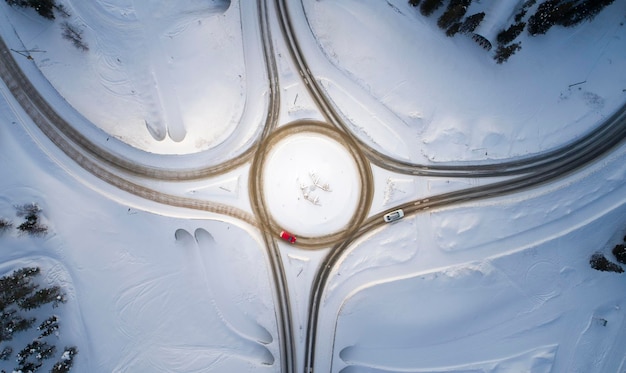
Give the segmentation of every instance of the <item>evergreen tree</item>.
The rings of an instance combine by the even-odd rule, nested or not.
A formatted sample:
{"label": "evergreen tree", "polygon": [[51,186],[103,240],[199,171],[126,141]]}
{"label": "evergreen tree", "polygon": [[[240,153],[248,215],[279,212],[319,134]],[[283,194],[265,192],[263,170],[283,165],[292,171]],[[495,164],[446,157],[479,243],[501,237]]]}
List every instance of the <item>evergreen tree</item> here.
{"label": "evergreen tree", "polygon": [[57,315],[53,315],[41,323],[37,330],[41,331],[40,338],[42,338],[50,335],[54,333],[59,329],[59,325]]}
{"label": "evergreen tree", "polygon": [[8,306],[18,301],[31,295],[38,287],[33,281],[33,278],[39,274],[40,269],[36,267],[27,267],[14,271],[11,275],[0,278],[0,312]]}
{"label": "evergreen tree", "polygon": [[54,10],[55,4],[54,0],[29,0],[29,5],[36,10],[38,14],[39,14],[45,18],[49,19],[53,19],[55,18],[53,10]]}
{"label": "evergreen tree", "polygon": [[596,253],[591,256],[590,261],[590,266],[594,269],[601,271],[606,271],[619,273],[623,273],[625,271],[619,265],[609,261],[602,253]]}
{"label": "evergreen tree", "polygon": [[481,12],[472,15],[466,18],[462,24],[459,30],[459,32],[464,33],[472,33],[478,26],[481,23],[485,16],[485,12]]}
{"label": "evergreen tree", "polygon": [[420,7],[420,11],[423,15],[428,17],[443,4],[443,0],[423,0],[421,3]]}
{"label": "evergreen tree", "polygon": [[56,5],[54,0],[6,0],[7,3],[12,6],[26,7],[30,7],[34,9],[39,14],[45,18],[50,19],[54,19],[55,17],[53,11]]}
{"label": "evergreen tree", "polygon": [[468,7],[472,0],[451,0],[448,5],[446,11],[442,14],[438,20],[438,26],[443,29],[447,29],[453,24],[460,21],[466,13]]}
{"label": "evergreen tree", "polygon": [[0,359],[5,361],[9,359],[13,352],[13,351],[12,347],[6,345],[0,353]]}
{"label": "evergreen tree", "polygon": [[[576,25],[585,20],[591,20],[605,7],[613,3],[614,0],[587,0],[583,1],[580,1],[572,6],[567,11],[559,21],[559,24],[566,27],[570,27]],[[574,0],[572,3],[576,3]]]}
{"label": "evergreen tree", "polygon": [[544,34],[554,25],[569,27],[576,25],[585,20],[591,20],[606,6],[612,4],[615,0],[549,0],[540,4],[535,14],[530,17],[528,23],[528,30],[531,35]]}
{"label": "evergreen tree", "polygon": [[560,0],[549,0],[541,4],[540,4],[535,14],[530,17],[528,23],[528,32],[532,35],[543,34],[549,30],[553,26],[555,19],[554,15],[559,6]]}
{"label": "evergreen tree", "polygon": [[[12,340],[22,341],[25,337],[14,338],[14,334],[20,332],[24,335],[34,337],[33,341],[20,350],[14,357],[18,365],[13,371],[18,372],[34,372],[42,368],[44,360],[54,358],[57,348],[51,341],[50,336],[59,330],[59,321],[56,315],[49,316],[35,329],[36,317],[30,317],[41,313],[29,310],[50,304],[54,307],[61,303],[65,302],[64,296],[59,286],[40,287],[37,280],[41,270],[37,267],[27,267],[16,270],[11,274],[0,277],[0,342],[4,342],[3,348],[0,354],[0,361],[5,360],[10,361],[14,349],[5,342]],[[55,363],[51,360],[45,367],[55,372],[69,372],[72,366],[74,356],[77,352],[76,347],[66,347],[61,360]],[[0,373],[5,370],[0,369]]]}
{"label": "evergreen tree", "polygon": [[39,346],[39,347],[35,356],[38,360],[44,360],[53,357],[56,351],[56,346],[48,344],[47,342],[42,342]]}
{"label": "evergreen tree", "polygon": [[462,24],[463,23],[457,22],[452,25],[446,30],[446,34],[448,37],[452,37],[458,33]]}
{"label": "evergreen tree", "polygon": [[40,289],[30,296],[22,299],[18,302],[18,306],[23,309],[28,310],[32,309],[37,308],[44,304],[52,303],[55,308],[58,304],[64,302],[64,299],[58,286],[52,286],[52,287]]}
{"label": "evergreen tree", "polygon": [[523,21],[512,25],[508,28],[506,30],[502,30],[497,36],[497,42],[500,44],[508,44],[515,40],[524,29],[526,25]]}
{"label": "evergreen tree", "polygon": [[529,8],[533,6],[536,2],[536,0],[527,0],[522,6],[518,12],[515,16],[515,22],[517,23],[521,22],[524,18]]}
{"label": "evergreen tree", "polygon": [[622,244],[618,244],[613,248],[612,252],[614,256],[615,256],[617,261],[623,264],[626,264],[626,245]]}
{"label": "evergreen tree", "polygon": [[517,51],[521,50],[521,43],[515,43],[507,46],[499,45],[495,53],[494,58],[498,64],[505,62]]}
{"label": "evergreen tree", "polygon": [[65,373],[69,372],[73,364],[73,360],[75,356],[78,352],[78,349],[74,346],[66,347],[61,357],[61,360],[56,363],[52,368],[51,373]]}

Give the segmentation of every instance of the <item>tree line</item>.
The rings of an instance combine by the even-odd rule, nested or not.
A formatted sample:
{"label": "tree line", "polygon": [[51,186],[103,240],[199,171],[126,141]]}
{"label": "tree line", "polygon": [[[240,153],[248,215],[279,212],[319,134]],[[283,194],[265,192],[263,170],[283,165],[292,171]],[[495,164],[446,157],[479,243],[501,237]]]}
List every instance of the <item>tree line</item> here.
{"label": "tree line", "polygon": [[[573,27],[584,21],[592,20],[603,9],[614,2],[614,0],[544,0],[538,4],[536,0],[525,0],[515,11],[514,21],[499,32],[495,41],[496,46],[493,58],[498,64],[506,61],[514,54],[521,49],[521,42],[514,42],[525,29],[530,36],[545,34],[554,26]],[[473,34],[485,16],[484,11],[465,16],[473,0],[409,0],[409,4],[418,8],[423,16],[430,17],[443,7],[437,20],[437,24],[450,38],[458,33],[471,35],[473,39],[487,50],[493,49],[492,41],[486,39],[481,35]]]}
{"label": "tree line", "polygon": [[[66,346],[57,361],[51,364],[47,363],[57,355],[57,347],[55,343],[59,334],[60,326],[59,317],[53,314],[47,317],[41,322],[37,324],[37,316],[45,312],[42,307],[50,305],[53,310],[66,301],[64,294],[59,286],[41,287],[39,278],[41,271],[39,267],[24,267],[0,278],[0,367],[6,367],[10,370],[0,369],[4,373],[8,371],[14,372],[35,373],[47,364],[51,373],[68,373],[72,367],[74,358],[78,351],[76,346]],[[14,338],[17,334],[29,336],[30,341],[19,350],[14,349]],[[14,360],[18,364],[13,369],[9,368]],[[24,341],[25,337],[18,340]]]}

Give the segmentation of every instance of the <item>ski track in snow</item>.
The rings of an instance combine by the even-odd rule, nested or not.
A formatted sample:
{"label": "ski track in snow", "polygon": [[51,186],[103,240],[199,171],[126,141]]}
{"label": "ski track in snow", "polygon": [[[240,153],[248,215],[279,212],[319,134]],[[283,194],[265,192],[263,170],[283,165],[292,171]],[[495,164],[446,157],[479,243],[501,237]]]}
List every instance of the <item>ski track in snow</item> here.
{"label": "ski track in snow", "polygon": [[182,233],[180,228],[175,235],[180,238],[185,250],[193,251],[198,272],[211,299],[211,303],[223,324],[237,340],[236,351],[247,351],[250,359],[264,365],[273,365],[275,358],[265,345],[272,343],[273,339],[269,331],[254,321],[239,308],[242,304],[232,304],[232,297],[237,296],[233,293],[242,290],[230,286],[228,292],[223,288],[217,289],[218,284],[223,285],[235,282],[237,274],[233,272],[229,273],[228,260],[220,255],[221,248],[217,245],[212,235],[200,227],[192,235],[188,232]]}
{"label": "ski track in snow", "polygon": [[557,352],[558,346],[554,345],[542,346],[518,355],[508,356],[492,360],[475,362],[461,365],[442,367],[436,367],[421,369],[394,369],[393,367],[365,365],[358,364],[358,361],[350,361],[353,355],[350,346],[341,351],[340,355],[349,365],[338,372],[343,373],[453,373],[499,373],[512,372],[551,373],[555,356]]}
{"label": "ski track in snow", "polygon": [[[178,150],[183,153],[216,146],[232,135],[233,119],[242,108],[237,105],[220,105],[212,108],[206,99],[215,97],[217,93],[209,91],[220,89],[230,95],[243,88],[230,76],[233,72],[229,70],[223,80],[215,79],[216,73],[205,74],[194,79],[176,58],[186,57],[193,51],[180,47],[177,37],[200,37],[197,31],[208,18],[221,16],[230,8],[231,2],[227,0],[206,2],[190,1],[173,4],[124,1],[95,1],[85,2],[66,0],[72,17],[71,23],[77,23],[91,31],[84,37],[90,45],[90,51],[83,57],[89,60],[88,69],[81,73],[85,86],[96,85],[111,97],[105,97],[86,113],[97,126],[133,146],[150,151],[150,147]],[[199,67],[198,62],[218,59],[210,57],[213,49],[225,48],[216,41],[216,45],[206,45],[194,63]],[[232,110],[236,110],[222,123],[215,123],[216,117]],[[76,98],[73,92],[63,92],[70,103],[85,100]],[[217,23],[203,32],[211,32],[220,27]],[[63,73],[62,69],[53,69],[49,72],[55,74]],[[103,112],[103,108],[108,108],[113,112]],[[184,83],[188,83],[192,88],[185,88]],[[202,43],[202,38],[195,43]]]}

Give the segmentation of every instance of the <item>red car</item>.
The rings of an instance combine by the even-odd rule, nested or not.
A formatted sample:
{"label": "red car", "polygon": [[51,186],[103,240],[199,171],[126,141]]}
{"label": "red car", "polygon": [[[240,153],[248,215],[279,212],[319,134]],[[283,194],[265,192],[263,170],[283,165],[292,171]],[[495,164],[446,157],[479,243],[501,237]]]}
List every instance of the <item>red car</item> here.
{"label": "red car", "polygon": [[292,244],[294,244],[296,241],[296,237],[290,233],[286,231],[281,231],[280,236],[283,239],[287,241]]}

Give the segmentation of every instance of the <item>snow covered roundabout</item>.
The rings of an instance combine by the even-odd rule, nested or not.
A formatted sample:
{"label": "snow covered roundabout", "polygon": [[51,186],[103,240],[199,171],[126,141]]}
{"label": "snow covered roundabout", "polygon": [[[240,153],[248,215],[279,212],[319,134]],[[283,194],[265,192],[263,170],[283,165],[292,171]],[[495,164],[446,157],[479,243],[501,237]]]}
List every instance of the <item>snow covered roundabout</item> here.
{"label": "snow covered roundabout", "polygon": [[307,246],[327,245],[342,237],[349,231],[349,227],[356,227],[366,218],[372,198],[372,175],[368,161],[349,137],[325,123],[314,121],[298,121],[282,127],[278,130],[263,144],[252,169],[250,192],[256,214],[270,226],[273,231],[287,230],[298,236],[298,243]]}

